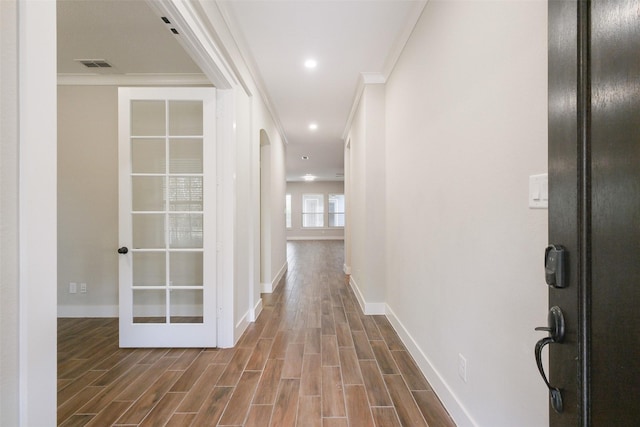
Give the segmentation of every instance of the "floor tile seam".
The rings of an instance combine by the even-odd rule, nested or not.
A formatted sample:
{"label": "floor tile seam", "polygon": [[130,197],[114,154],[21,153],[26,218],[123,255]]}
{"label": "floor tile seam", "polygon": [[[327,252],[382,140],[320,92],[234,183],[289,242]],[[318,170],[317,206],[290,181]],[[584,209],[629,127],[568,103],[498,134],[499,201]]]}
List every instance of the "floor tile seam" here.
{"label": "floor tile seam", "polygon": [[[242,371],[245,372],[260,372],[260,375],[257,380],[250,399],[248,401],[247,411],[245,412],[241,426],[244,426],[247,420],[252,403],[255,398],[258,388],[261,378],[262,380],[263,371]],[[225,409],[221,412],[220,416],[219,421],[222,420],[227,409],[237,390],[237,384],[229,397],[226,406],[225,404]],[[217,424],[218,426],[222,426],[222,424]]]}
{"label": "floor tile seam", "polygon": [[[152,387],[154,385],[160,380],[161,375],[167,372],[172,372],[169,370],[165,370],[157,376],[157,379],[150,384],[133,402],[126,410],[122,412],[121,416],[117,421],[123,416],[124,416],[127,411],[139,401]],[[147,412],[143,418],[138,424],[142,423],[142,422],[148,415],[158,404],[162,398],[166,395],[174,384],[178,381],[179,377],[176,377],[171,383],[167,385],[167,389],[155,402],[150,408],[148,408]]]}
{"label": "floor tile seam", "polygon": [[[91,382],[87,384],[65,400],[64,402],[57,402],[57,409],[58,409],[65,404],[75,398],[84,390],[88,387],[107,387],[121,377],[129,372],[135,365],[134,363],[129,369],[117,377],[112,381],[108,384],[102,385],[92,385],[99,379],[104,375],[98,377]],[[65,389],[78,380],[76,379],[60,391]],[[105,374],[110,371],[111,370],[106,370]],[[89,372],[96,372],[94,371],[87,371],[85,374]]]}
{"label": "floor tile seam", "polygon": [[[118,414],[118,418],[115,419],[112,424],[113,424],[117,421],[131,408],[135,401],[123,401],[119,400],[121,401],[117,401],[118,402],[126,403],[129,402],[129,405],[125,408]],[[107,405],[99,411],[94,415],[92,419],[93,419],[100,415],[101,413],[106,412],[109,407],[109,405]],[[117,402],[114,399],[112,402]]]}
{"label": "floor tile seam", "polygon": [[[426,419],[418,403],[415,398],[414,394],[413,393],[409,388],[402,374],[383,374],[383,378],[384,380],[384,376],[388,376],[395,375],[400,376],[400,377],[407,388],[407,390],[408,390],[412,400],[418,410],[419,413],[425,423],[426,426],[429,427]],[[388,387],[386,383],[386,381],[384,381],[387,388],[387,390],[393,402],[393,398],[391,394],[388,389]],[[394,407],[397,405],[394,402]],[[397,407],[396,407],[396,411],[397,411]]]}
{"label": "floor tile seam", "polygon": [[[148,385],[142,392],[138,394],[138,398],[133,401],[136,401],[141,397],[160,379],[159,377],[166,372],[170,372],[169,365],[166,369],[156,375],[155,380]],[[116,397],[114,400],[123,401],[128,401],[128,399],[116,399],[120,396],[126,391],[128,387],[125,387]],[[154,364],[159,362],[159,360],[152,364],[136,378],[136,380],[149,371]],[[121,376],[115,380],[111,383],[115,383],[116,380],[121,378]],[[128,370],[126,374],[130,373]],[[133,384],[132,381],[129,385]],[[106,387],[108,387],[112,384],[110,384]],[[177,380],[173,383],[177,382]]]}

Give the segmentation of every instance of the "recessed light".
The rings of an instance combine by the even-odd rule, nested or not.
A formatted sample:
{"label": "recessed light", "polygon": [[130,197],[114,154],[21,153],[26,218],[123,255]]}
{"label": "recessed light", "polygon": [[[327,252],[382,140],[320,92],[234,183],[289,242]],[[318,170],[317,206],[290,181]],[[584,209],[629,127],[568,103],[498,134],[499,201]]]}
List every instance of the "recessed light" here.
{"label": "recessed light", "polygon": [[316,176],[309,174],[307,174],[303,176],[303,178],[304,180],[310,182],[310,181],[314,181],[316,178]]}
{"label": "recessed light", "polygon": [[304,62],[304,66],[308,69],[313,69],[317,67],[317,61],[313,59],[308,59]]}
{"label": "recessed light", "polygon": [[309,156],[302,156],[301,159],[304,160],[308,160],[309,158]]}
{"label": "recessed light", "polygon": [[314,131],[318,129],[318,127],[317,123],[310,123],[308,127],[310,129],[308,130]]}

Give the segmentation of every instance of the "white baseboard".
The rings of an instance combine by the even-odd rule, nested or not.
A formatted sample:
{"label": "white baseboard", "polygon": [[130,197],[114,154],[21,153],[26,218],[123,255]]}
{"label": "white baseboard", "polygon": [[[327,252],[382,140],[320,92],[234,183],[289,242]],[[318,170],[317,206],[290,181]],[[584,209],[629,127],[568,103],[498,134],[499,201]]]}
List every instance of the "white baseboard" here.
{"label": "white baseboard", "polygon": [[384,315],[386,308],[386,303],[367,303],[358,286],[353,276],[350,276],[349,283],[364,314],[369,315]]}
{"label": "white baseboard", "polygon": [[60,318],[119,318],[119,305],[58,305],[57,310],[57,316]]}
{"label": "white baseboard", "polygon": [[236,345],[242,335],[250,324],[249,318],[250,314],[250,309],[239,320],[236,324],[234,330],[234,336],[233,340],[234,346]]}
{"label": "white baseboard", "polygon": [[478,425],[458,399],[446,382],[434,366],[390,307],[386,304],[386,316],[394,328],[423,373],[436,394],[443,404],[458,427],[474,427]]}
{"label": "white baseboard", "polygon": [[261,293],[272,293],[277,287],[280,281],[286,272],[288,268],[288,263],[285,261],[284,265],[283,265],[278,273],[271,283],[261,283]]}
{"label": "white baseboard", "polygon": [[259,298],[257,303],[255,305],[252,310],[250,321],[255,322],[259,316],[262,311],[263,307],[263,303],[261,298]]}
{"label": "white baseboard", "polygon": [[351,274],[351,267],[346,264],[343,265],[343,270],[344,274],[349,275]]}
{"label": "white baseboard", "polygon": [[344,240],[344,236],[291,236],[286,238],[288,239],[286,240],[295,241],[316,240]]}

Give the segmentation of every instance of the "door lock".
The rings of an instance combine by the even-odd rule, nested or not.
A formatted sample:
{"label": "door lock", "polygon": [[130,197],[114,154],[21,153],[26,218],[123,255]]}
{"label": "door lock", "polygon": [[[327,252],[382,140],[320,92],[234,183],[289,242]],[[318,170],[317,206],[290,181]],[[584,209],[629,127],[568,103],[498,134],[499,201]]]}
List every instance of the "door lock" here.
{"label": "door lock", "polygon": [[555,288],[564,288],[568,285],[566,279],[566,265],[567,253],[564,247],[557,245],[549,245],[545,251],[544,263],[545,271],[545,280],[548,285]]}
{"label": "door lock", "polygon": [[544,371],[542,363],[542,350],[546,345],[554,343],[560,343],[564,340],[565,330],[565,323],[563,313],[559,307],[555,306],[550,309],[548,316],[548,327],[536,327],[535,331],[546,331],[550,335],[541,339],[536,343],[535,350],[535,356],[538,369],[545,383],[549,390],[551,405],[554,410],[559,413],[563,413],[563,403],[561,391],[556,387],[551,386]]}

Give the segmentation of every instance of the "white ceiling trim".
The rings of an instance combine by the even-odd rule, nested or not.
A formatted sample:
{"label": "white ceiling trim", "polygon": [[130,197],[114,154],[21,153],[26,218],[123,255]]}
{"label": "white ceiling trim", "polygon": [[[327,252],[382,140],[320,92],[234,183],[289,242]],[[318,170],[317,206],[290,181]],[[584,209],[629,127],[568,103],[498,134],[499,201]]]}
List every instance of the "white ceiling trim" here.
{"label": "white ceiling trim", "polygon": [[428,0],[417,2],[412,11],[408,22],[385,62],[384,71],[380,73],[362,72],[356,91],[350,112],[341,138],[346,141],[356,112],[366,84],[385,84],[387,79],[391,74],[415,27],[428,1]]}
{"label": "white ceiling trim", "polygon": [[215,3],[230,33],[247,68],[260,95],[276,126],[284,144],[287,145],[288,141],[284,128],[275,108],[273,107],[273,103],[265,84],[260,73],[253,57],[249,52],[248,44],[245,39],[236,20],[224,4],[216,0]]}
{"label": "white ceiling trim", "polygon": [[176,27],[181,35],[175,38],[185,49],[217,89],[230,89],[241,83],[232,68],[213,39],[209,30],[204,26],[206,21],[191,3],[177,0],[147,0],[148,4],[161,16],[165,16],[177,24]]}
{"label": "white ceiling trim", "polygon": [[385,84],[386,82],[386,76],[381,73],[362,72],[361,75],[362,79],[360,80],[362,81],[364,85],[371,84]]}
{"label": "white ceiling trim", "polygon": [[109,74],[101,75],[79,74],[57,74],[57,85],[75,85],[80,86],[84,85],[107,86],[183,86],[187,85],[192,86],[212,86],[211,81],[203,74]]}
{"label": "white ceiling trim", "polygon": [[398,60],[417,24],[429,0],[424,0],[415,4],[415,5],[409,17],[407,24],[389,54],[385,63],[383,74],[386,80],[390,76]]}

